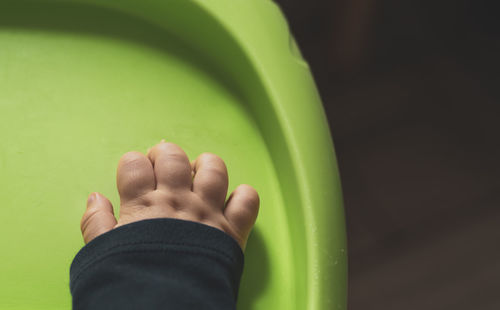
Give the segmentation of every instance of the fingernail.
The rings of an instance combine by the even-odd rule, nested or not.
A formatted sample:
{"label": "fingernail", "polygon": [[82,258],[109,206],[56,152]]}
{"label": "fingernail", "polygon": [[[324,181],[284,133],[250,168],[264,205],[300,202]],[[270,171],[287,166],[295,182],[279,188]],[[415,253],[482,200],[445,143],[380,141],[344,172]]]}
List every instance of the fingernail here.
{"label": "fingernail", "polygon": [[96,193],[92,193],[88,198],[87,203],[87,205],[89,205],[93,203],[97,198],[97,194]]}

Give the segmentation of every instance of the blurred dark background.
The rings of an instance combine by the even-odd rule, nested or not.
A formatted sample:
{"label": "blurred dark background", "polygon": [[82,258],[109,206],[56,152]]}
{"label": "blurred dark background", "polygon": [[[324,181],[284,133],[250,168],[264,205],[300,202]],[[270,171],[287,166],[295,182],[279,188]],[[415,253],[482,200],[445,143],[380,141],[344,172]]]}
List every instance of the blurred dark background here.
{"label": "blurred dark background", "polygon": [[349,310],[431,309],[500,309],[500,108],[500,5],[495,1],[316,0],[300,1],[278,0],[306,59],[310,64],[324,102],[336,148],[344,191],[349,249]]}

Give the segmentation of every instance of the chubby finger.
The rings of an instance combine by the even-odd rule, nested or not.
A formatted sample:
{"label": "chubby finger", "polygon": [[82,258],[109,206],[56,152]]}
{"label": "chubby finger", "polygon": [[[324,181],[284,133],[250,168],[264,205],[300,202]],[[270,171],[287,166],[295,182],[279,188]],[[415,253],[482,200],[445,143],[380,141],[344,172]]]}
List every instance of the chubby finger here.
{"label": "chubby finger", "polygon": [[113,212],[113,207],[110,201],[102,195],[98,193],[92,193],[88,198],[87,203],[87,207],[80,224],[82,235],[85,243],[88,243],[98,236],[107,232],[113,229],[117,223],[116,219]]}

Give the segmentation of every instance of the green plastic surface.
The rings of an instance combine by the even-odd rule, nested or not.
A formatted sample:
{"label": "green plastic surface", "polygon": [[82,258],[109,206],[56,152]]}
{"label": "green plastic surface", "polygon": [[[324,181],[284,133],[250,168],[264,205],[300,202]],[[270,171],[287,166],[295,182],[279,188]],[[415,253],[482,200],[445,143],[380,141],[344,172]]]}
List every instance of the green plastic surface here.
{"label": "green plastic surface", "polygon": [[78,226],[87,195],[93,191],[101,192],[112,200],[117,211],[119,201],[114,182],[117,161],[122,154],[131,150],[143,151],[163,138],[182,146],[192,159],[205,150],[225,158],[230,175],[230,191],[242,182],[254,186],[261,195],[261,212],[246,251],[246,265],[240,292],[238,309],[346,309],[346,255],[343,210],[337,168],[328,127],[313,80],[279,9],[269,0],[139,0],[109,1],[87,0],[63,1],[3,1],[0,6],[0,194],[2,223],[0,227],[0,309],[69,309],[71,305],[68,283],[70,262],[83,244]]}

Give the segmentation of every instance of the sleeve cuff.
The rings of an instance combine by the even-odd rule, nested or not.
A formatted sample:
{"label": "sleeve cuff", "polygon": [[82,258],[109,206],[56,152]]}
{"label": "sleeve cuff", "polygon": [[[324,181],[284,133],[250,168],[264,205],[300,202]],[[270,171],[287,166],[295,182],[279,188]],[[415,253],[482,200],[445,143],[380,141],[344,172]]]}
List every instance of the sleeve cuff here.
{"label": "sleeve cuff", "polygon": [[159,218],[140,221],[121,226],[97,237],[82,248],[77,254],[70,267],[70,289],[72,293],[82,275],[88,269],[112,256],[127,252],[143,252],[159,251],[163,252],[176,251],[190,252],[194,254],[208,256],[226,265],[234,276],[233,285],[236,295],[243,268],[244,258],[243,253],[239,245],[232,237],[220,230],[201,223],[169,218]]}

